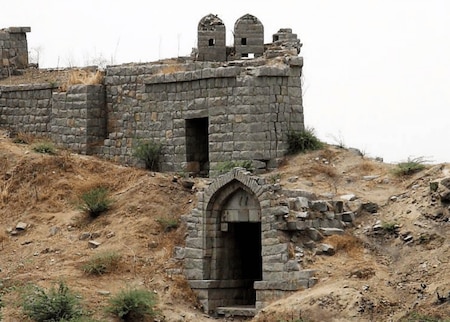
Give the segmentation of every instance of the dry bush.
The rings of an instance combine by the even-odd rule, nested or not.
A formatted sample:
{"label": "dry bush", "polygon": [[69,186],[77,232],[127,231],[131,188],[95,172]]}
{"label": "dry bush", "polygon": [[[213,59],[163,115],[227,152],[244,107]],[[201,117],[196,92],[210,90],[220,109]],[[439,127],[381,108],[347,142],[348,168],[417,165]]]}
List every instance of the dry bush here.
{"label": "dry bush", "polygon": [[91,85],[102,84],[104,76],[104,72],[98,71],[94,72],[86,70],[72,70],[69,74],[67,82],[60,87],[60,91],[66,91],[70,86],[79,84],[86,85]]}
{"label": "dry bush", "polygon": [[323,164],[319,163],[316,163],[312,165],[310,169],[312,174],[319,175],[324,175],[330,178],[334,178],[338,176],[338,174],[336,168],[330,165]]}
{"label": "dry bush", "polygon": [[183,300],[187,302],[193,303],[197,306],[199,307],[200,305],[197,296],[192,289],[189,284],[185,277],[180,275],[175,275],[171,277],[171,278],[173,282],[173,286],[169,291],[171,295],[173,298]]}
{"label": "dry bush", "polygon": [[14,143],[25,144],[30,144],[34,143],[36,139],[35,135],[28,133],[24,133],[26,132],[19,131],[16,136],[13,140]]}
{"label": "dry bush", "polygon": [[0,250],[3,250],[5,242],[8,240],[8,235],[2,230],[0,230],[0,248],[1,246]]}
{"label": "dry bush", "polygon": [[329,163],[330,162],[336,158],[337,152],[332,150],[332,149],[328,147],[328,148],[323,149],[319,151],[318,157],[322,159],[326,159]]}
{"label": "dry bush", "polygon": [[375,172],[373,171],[381,171],[381,170],[373,161],[367,160],[361,160],[363,161],[357,164],[353,167],[351,169],[349,172],[356,174],[360,174],[365,175],[370,174]]}

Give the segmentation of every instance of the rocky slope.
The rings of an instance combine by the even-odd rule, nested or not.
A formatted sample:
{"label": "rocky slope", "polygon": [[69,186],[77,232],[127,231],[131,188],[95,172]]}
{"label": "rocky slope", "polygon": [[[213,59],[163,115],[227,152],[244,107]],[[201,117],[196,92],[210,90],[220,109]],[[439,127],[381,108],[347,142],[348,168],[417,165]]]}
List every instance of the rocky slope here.
{"label": "rocky slope", "polygon": [[[128,287],[142,287],[154,291],[158,298],[159,319],[167,321],[209,321],[214,319],[204,315],[197,306],[195,298],[181,274],[182,261],[174,258],[174,249],[184,243],[184,227],[178,219],[196,204],[195,192],[208,182],[196,178],[193,189],[187,189],[171,174],[155,173],[121,166],[90,157],[76,155],[60,150],[55,156],[33,152],[33,144],[16,144],[2,132],[0,138],[0,290],[5,306],[2,310],[5,321],[27,321],[18,304],[23,287],[30,283],[47,288],[62,278],[69,287],[82,296],[83,303],[92,313],[93,318],[100,321],[114,321],[103,310],[110,295]],[[258,314],[252,321],[397,321],[419,315],[444,319],[450,316],[450,304],[447,298],[450,291],[449,248],[447,185],[446,179],[450,167],[445,164],[428,166],[424,171],[408,176],[397,176],[392,173],[393,166],[364,157],[355,150],[329,146],[322,150],[287,158],[281,168],[262,175],[287,188],[304,189],[329,198],[343,197],[348,207],[356,212],[356,225],[348,229],[345,235],[327,237],[324,242],[334,247],[334,255],[321,255],[305,249],[303,264],[305,268],[315,269],[318,282],[313,288],[299,292],[273,303]],[[82,192],[96,185],[107,186],[114,201],[111,210],[91,220],[77,208],[78,199]],[[119,267],[111,273],[100,276],[90,276],[83,272],[82,266],[94,255],[105,251],[115,252],[122,256]]]}

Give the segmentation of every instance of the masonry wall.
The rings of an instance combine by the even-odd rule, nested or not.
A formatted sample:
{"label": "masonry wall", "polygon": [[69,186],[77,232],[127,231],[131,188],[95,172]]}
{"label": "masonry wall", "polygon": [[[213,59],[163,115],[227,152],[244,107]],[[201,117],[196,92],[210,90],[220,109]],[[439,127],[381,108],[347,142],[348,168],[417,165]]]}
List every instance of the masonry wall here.
{"label": "masonry wall", "polygon": [[28,50],[26,33],[31,31],[31,27],[11,27],[4,29],[0,29],[0,78],[15,74],[17,69],[23,69],[28,67]]}
{"label": "masonry wall", "polygon": [[47,136],[50,132],[49,124],[51,116],[51,112],[52,104],[51,100],[54,87],[50,84],[37,84],[34,85],[0,86],[0,126],[9,130],[14,134],[20,132],[24,132],[39,136]]}
{"label": "masonry wall", "polygon": [[68,92],[57,92],[53,93],[52,102],[52,110],[50,124],[50,129],[52,141],[57,142],[64,147],[76,152],[84,154],[93,154],[97,152],[99,146],[102,146],[106,131],[105,89],[103,85],[76,85],[69,87]]}
{"label": "masonry wall", "polygon": [[290,130],[300,130],[304,128],[300,79],[302,63],[302,59],[298,57],[291,57],[285,62],[278,60],[278,64],[268,65],[253,61],[237,62],[231,66],[225,64],[202,62],[167,65],[125,66],[108,68],[105,80],[108,121],[107,130],[108,136],[101,153],[106,157],[124,163],[137,163],[132,155],[133,147],[142,139],[154,139],[164,144],[164,155],[161,166],[162,171],[179,171],[187,168],[186,133],[186,120],[204,118],[208,118],[209,154],[209,167],[213,172],[221,162],[232,161],[251,160],[262,163],[263,167],[275,165],[276,159],[282,157],[286,151],[286,133]]}
{"label": "masonry wall", "polygon": [[[51,84],[8,86],[0,86],[0,126],[9,129],[14,133],[22,132],[51,137],[57,145],[85,154],[95,154],[125,164],[136,166],[144,165],[132,155],[135,148],[142,140],[153,140],[164,145],[160,171],[200,171],[215,176],[221,164],[228,161],[252,161],[255,168],[263,169],[275,167],[278,159],[283,157],[287,149],[286,134],[289,130],[300,130],[304,129],[300,78],[303,58],[291,56],[283,59],[277,58],[268,63],[265,59],[232,62],[233,64],[216,62],[175,62],[160,64],[135,64],[107,67],[104,84],[94,85],[78,85],[70,87],[67,92],[60,92]],[[194,159],[196,154],[203,154],[200,166]],[[198,131],[192,128],[199,125],[206,127]],[[197,142],[205,147],[196,147]],[[200,133],[203,137],[195,138]]]}

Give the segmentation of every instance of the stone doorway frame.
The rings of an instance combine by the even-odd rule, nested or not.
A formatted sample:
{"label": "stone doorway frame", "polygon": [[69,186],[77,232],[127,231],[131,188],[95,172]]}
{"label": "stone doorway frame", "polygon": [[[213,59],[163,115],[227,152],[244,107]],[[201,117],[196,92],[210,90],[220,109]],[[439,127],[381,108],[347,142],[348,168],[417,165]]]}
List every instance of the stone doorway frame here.
{"label": "stone doorway frame", "polygon": [[187,233],[184,266],[184,273],[191,287],[197,295],[205,313],[212,314],[216,313],[217,308],[234,304],[232,300],[234,292],[240,289],[239,281],[215,279],[211,273],[215,269],[214,255],[212,250],[215,243],[214,239],[220,229],[220,207],[226,199],[239,189],[243,189],[251,195],[258,201],[260,208],[259,218],[253,217],[254,222],[261,221],[261,234],[262,280],[253,282],[256,295],[255,309],[259,310],[275,299],[301,289],[308,288],[311,284],[311,272],[302,270],[296,260],[290,257],[289,248],[289,242],[283,239],[283,232],[278,228],[284,220],[285,208],[273,202],[277,197],[272,184],[267,184],[265,179],[254,175],[242,168],[235,168],[229,172],[216,178],[205,190],[198,193],[198,204],[189,215],[184,217],[187,227]]}

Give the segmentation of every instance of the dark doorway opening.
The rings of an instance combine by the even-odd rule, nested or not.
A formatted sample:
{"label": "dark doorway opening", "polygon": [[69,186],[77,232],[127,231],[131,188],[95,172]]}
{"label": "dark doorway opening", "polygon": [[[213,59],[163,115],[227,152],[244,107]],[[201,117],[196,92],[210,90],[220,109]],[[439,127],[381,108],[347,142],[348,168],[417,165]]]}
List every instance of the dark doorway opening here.
{"label": "dark doorway opening", "polygon": [[209,123],[208,118],[196,118],[194,119],[188,119],[185,121],[186,129],[186,155],[187,167],[186,171],[195,175],[202,176],[208,176],[209,170],[209,148],[208,131]]}
{"label": "dark doorway opening", "polygon": [[223,233],[225,252],[219,264],[223,269],[222,276],[226,279],[240,281],[240,291],[236,293],[233,299],[234,304],[241,305],[254,305],[256,301],[256,292],[254,288],[254,282],[262,280],[261,231],[261,222],[235,222],[231,223],[227,223],[229,230]]}

